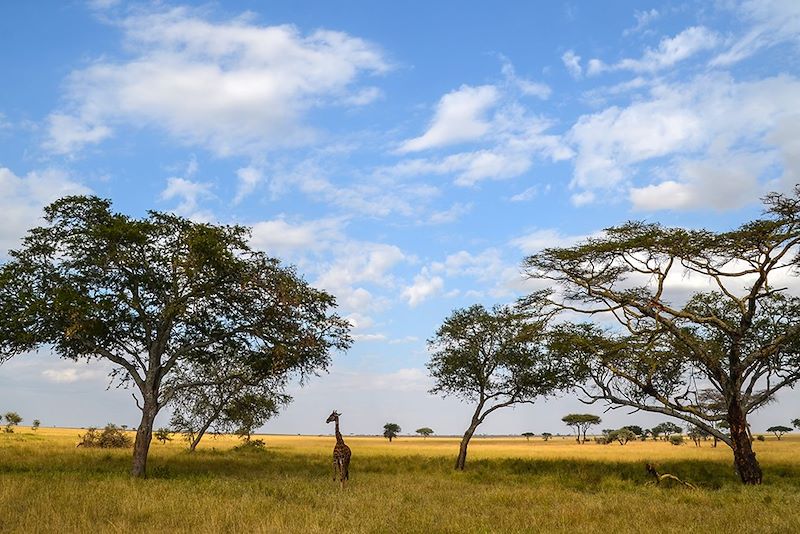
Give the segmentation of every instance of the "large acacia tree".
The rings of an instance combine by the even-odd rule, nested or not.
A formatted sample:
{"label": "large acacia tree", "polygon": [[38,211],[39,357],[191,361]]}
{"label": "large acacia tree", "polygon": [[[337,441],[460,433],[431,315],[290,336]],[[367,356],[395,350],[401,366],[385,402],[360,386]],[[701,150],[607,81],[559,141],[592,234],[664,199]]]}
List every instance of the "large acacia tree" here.
{"label": "large acacia tree", "polygon": [[[559,352],[586,373],[588,399],[669,415],[694,424],[732,447],[737,471],[744,484],[759,484],[763,475],[751,446],[746,416],[766,403],[782,388],[794,385],[800,378],[800,298],[786,287],[797,273],[800,238],[800,187],[793,196],[771,194],[765,198],[766,209],[763,217],[726,232],[672,228],[638,222],[607,229],[602,237],[592,238],[574,247],[547,249],[526,259],[525,266],[530,277],[550,280],[558,284],[549,297],[556,308],[612,320],[618,327],[602,327],[597,324],[560,325],[553,334]],[[721,401],[722,409],[710,409],[701,396],[710,387]],[[682,296],[677,290],[688,281],[710,289]],[[719,422],[727,423],[730,434],[720,431]]]}
{"label": "large acacia tree", "polygon": [[427,366],[436,383],[430,392],[454,396],[475,405],[469,425],[462,438],[455,469],[464,470],[468,445],[478,426],[495,410],[519,404],[532,404],[537,397],[549,394],[567,384],[567,374],[556,367],[557,361],[546,356],[545,345],[546,318],[531,312],[508,306],[496,306],[489,311],[479,304],[467,308],[455,310],[444,322],[428,342],[432,356]]}
{"label": "large acacia tree", "polygon": [[160,409],[191,387],[231,377],[179,380],[180,371],[199,361],[209,364],[235,355],[247,368],[264,377],[293,370],[311,372],[328,367],[331,350],[349,347],[348,323],[333,313],[335,297],[309,286],[292,268],[248,246],[249,232],[245,227],[202,224],[169,214],[152,212],[140,219],[112,212],[110,201],[92,196],[65,197],[45,208],[46,224],[28,231],[21,248],[10,252],[11,260],[0,267],[0,359],[45,346],[66,359],[106,360],[115,365],[111,377],[138,389],[137,404],[142,414],[134,445],[132,475],[144,477],[154,420]]}

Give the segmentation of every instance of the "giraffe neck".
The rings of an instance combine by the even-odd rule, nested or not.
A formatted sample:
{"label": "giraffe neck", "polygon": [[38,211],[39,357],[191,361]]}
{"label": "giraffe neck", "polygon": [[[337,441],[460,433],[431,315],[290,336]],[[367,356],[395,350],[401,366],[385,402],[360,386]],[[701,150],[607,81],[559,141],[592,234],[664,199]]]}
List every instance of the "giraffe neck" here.
{"label": "giraffe neck", "polygon": [[335,421],[335,434],[337,442],[338,443],[344,443],[343,438],[341,432],[340,434],[339,422],[338,417]]}

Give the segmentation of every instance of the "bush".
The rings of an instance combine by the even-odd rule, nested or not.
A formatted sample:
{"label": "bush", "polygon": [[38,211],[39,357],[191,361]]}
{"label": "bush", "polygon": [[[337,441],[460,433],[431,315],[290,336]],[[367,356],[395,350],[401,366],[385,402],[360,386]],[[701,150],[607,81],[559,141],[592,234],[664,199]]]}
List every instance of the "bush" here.
{"label": "bush", "polygon": [[79,447],[102,448],[127,448],[132,446],[132,439],[114,424],[109,423],[101,432],[96,428],[89,428],[85,434],[79,437],[81,441],[76,445]]}
{"label": "bush", "polygon": [[684,443],[684,436],[679,434],[675,435],[671,435],[669,438],[669,442],[673,445],[683,445]]}
{"label": "bush", "polygon": [[233,448],[234,451],[241,452],[264,451],[266,445],[265,441],[260,439],[252,439],[248,440]]}
{"label": "bush", "polygon": [[761,435],[758,435],[756,439],[759,441],[765,441],[765,436]]}

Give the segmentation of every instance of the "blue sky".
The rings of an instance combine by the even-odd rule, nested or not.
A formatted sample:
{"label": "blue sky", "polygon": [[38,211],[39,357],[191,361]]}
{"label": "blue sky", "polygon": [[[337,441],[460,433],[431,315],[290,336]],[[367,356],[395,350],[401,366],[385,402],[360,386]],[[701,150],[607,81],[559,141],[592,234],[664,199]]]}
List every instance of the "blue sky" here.
{"label": "blue sky", "polygon": [[[113,199],[116,209],[137,216],[149,209],[175,212],[197,220],[252,225],[253,245],[296,265],[309,281],[336,294],[341,312],[353,321],[356,346],[336,359],[330,372],[293,391],[295,403],[264,429],[271,432],[326,433],[324,419],[333,407],[344,413],[342,430],[372,434],[390,419],[408,430],[428,425],[441,433],[462,432],[469,407],[427,395],[425,341],[452,309],[472,304],[508,302],[535,286],[519,277],[521,258],[545,246],[565,245],[631,218],[689,227],[730,228],[758,214],[761,194],[800,183],[800,4],[793,0],[740,2],[395,2],[233,2],[192,4],[77,1],[2,4],[0,16],[0,258],[39,220],[42,206],[66,193],[92,193]],[[128,392],[107,388],[106,367],[59,361],[42,350],[0,366],[0,406],[55,425],[136,424],[136,410]],[[560,415],[583,407],[571,397],[501,413],[486,422],[484,432],[564,431]],[[798,406],[792,391],[755,416],[754,427],[787,423],[789,405]],[[609,425],[658,422],[656,417],[608,413]]]}

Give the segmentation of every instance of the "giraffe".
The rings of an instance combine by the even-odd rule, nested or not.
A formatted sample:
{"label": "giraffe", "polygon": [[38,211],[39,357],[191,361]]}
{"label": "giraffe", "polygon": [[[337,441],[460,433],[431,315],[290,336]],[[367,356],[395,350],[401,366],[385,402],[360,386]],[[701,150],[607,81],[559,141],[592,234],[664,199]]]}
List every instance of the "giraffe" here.
{"label": "giraffe", "polygon": [[333,481],[336,481],[338,476],[340,487],[344,487],[345,483],[349,478],[349,465],[351,457],[351,449],[345,444],[339,428],[339,418],[341,414],[334,410],[327,419],[325,423],[335,422],[335,426],[336,444],[333,451],[334,475]]}

